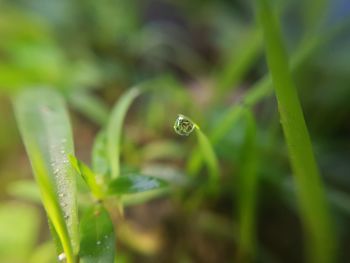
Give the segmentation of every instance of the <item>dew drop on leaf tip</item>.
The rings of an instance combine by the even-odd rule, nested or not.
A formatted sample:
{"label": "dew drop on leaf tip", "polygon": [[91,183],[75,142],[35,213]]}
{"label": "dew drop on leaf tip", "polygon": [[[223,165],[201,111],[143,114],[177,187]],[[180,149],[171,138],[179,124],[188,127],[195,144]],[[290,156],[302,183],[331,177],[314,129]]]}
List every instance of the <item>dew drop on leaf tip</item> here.
{"label": "dew drop on leaf tip", "polygon": [[179,114],[176,119],[174,125],[174,129],[176,133],[182,136],[187,136],[191,134],[195,128],[195,124],[187,117],[181,114]]}

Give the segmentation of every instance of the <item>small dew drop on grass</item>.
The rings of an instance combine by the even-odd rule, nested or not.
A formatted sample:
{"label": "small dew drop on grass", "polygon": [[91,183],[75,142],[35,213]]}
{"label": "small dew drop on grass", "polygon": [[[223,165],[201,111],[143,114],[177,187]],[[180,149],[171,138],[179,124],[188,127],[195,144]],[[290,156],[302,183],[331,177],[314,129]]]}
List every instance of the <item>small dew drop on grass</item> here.
{"label": "small dew drop on grass", "polygon": [[62,253],[58,255],[58,261],[63,262],[66,258],[66,257],[65,253]]}
{"label": "small dew drop on grass", "polygon": [[176,133],[182,136],[187,136],[191,134],[195,128],[196,125],[195,125],[191,119],[181,114],[180,113],[177,117],[176,121],[175,119],[174,129]]}

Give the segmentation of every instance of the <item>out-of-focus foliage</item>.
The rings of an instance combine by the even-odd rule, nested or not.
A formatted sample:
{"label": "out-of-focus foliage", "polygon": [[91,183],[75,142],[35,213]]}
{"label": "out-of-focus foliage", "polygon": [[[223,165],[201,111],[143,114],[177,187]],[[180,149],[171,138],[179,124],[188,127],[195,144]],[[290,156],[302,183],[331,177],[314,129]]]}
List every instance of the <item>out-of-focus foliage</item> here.
{"label": "out-of-focus foliage", "polygon": [[[66,100],[74,133],[76,156],[91,167],[93,172],[104,178],[109,178],[111,165],[118,175],[138,173],[170,182],[171,187],[122,196],[119,201],[124,207],[125,221],[115,230],[117,239],[116,262],[224,262],[228,261],[249,262],[301,262],[305,257],[307,245],[301,219],[289,158],[279,120],[276,102],[264,55],[264,39],[255,17],[256,1],[234,0],[205,1],[145,0],[0,0],[0,262],[22,263],[33,262],[52,262],[56,253],[45,216],[15,122],[11,103],[18,92],[38,87],[51,86]],[[350,227],[350,136],[349,118],[350,114],[350,7],[347,0],[270,0],[281,22],[283,38],[288,54],[293,80],[298,91],[330,209],[338,245],[336,262],[346,262],[349,257]],[[219,188],[217,195],[208,194],[202,187],[210,174],[195,136],[179,137],[172,129],[178,112],[196,121],[208,138],[220,165]],[[115,129],[109,120],[114,104],[134,86],[152,83],[151,87],[126,108]],[[88,186],[77,176],[79,211],[87,211],[95,201],[88,192]],[[113,222],[118,219],[108,210]],[[117,156],[120,168],[113,160]],[[39,102],[43,94],[37,94]],[[103,151],[108,146],[110,153]]]}

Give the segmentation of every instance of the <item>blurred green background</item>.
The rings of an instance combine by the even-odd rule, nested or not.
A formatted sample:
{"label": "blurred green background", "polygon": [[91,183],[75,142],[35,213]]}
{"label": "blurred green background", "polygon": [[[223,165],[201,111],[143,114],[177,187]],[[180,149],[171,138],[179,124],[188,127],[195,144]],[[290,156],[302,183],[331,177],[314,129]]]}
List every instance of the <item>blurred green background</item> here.
{"label": "blurred green background", "polygon": [[[254,145],[257,155],[256,162],[249,159],[246,136],[249,131],[243,117],[239,119],[213,144],[219,159],[222,176],[219,197],[193,196],[197,184],[187,185],[191,152],[196,149],[196,141],[193,137],[183,138],[175,134],[172,127],[178,113],[186,114],[196,121],[205,133],[210,134],[222,123],[232,106],[244,100],[246,96],[267,73],[262,36],[254,17],[254,1],[234,0],[206,1],[144,0],[0,0],[0,262],[18,263],[27,262],[55,262],[55,249],[50,237],[47,221],[23,146],[21,142],[12,111],[11,98],[20,90],[38,86],[45,86],[59,90],[66,99],[70,110],[77,156],[89,163],[92,142],[101,125],[105,124],[110,108],[123,92],[132,86],[153,78],[156,91],[144,95],[136,101],[128,115],[124,131],[122,158],[125,168],[141,167],[144,171],[178,181],[171,194],[132,204],[126,210],[126,217],[133,230],[122,234],[118,239],[117,262],[239,262],[239,216],[240,176],[249,167],[256,165],[257,186],[254,192],[256,203],[254,239],[256,246],[253,262],[304,262],[304,239],[286,147],[280,125],[275,97],[269,93],[254,101],[253,110],[257,127]],[[278,0],[272,1],[281,19],[283,35],[291,61],[303,58],[293,69],[293,76],[297,86],[331,209],[338,240],[338,262],[348,262],[350,254],[350,3],[346,0]],[[196,178],[199,185],[207,172],[203,166]],[[80,200],[80,205],[84,206],[84,195]]]}

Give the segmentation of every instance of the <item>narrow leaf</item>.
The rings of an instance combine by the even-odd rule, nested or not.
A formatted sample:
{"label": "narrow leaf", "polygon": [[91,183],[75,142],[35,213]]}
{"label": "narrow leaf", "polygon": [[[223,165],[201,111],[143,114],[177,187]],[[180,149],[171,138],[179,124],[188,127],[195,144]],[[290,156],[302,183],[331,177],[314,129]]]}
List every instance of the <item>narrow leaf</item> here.
{"label": "narrow leaf", "polygon": [[[203,133],[198,125],[185,115],[179,114],[174,124],[174,131],[178,134],[182,136],[188,136],[195,130],[198,142],[198,145],[204,160],[208,166],[209,174],[209,186],[210,190],[214,193],[218,190],[219,170],[219,166],[217,158],[210,142],[206,135]],[[196,160],[192,163],[196,165]],[[198,161],[200,162],[201,160],[199,157]]]}
{"label": "narrow leaf", "polygon": [[109,162],[111,169],[111,178],[117,178],[120,174],[120,146],[122,130],[123,123],[128,109],[132,102],[142,91],[138,88],[132,88],[125,93],[116,104],[113,109],[107,126],[107,154]]}
{"label": "narrow leaf", "polygon": [[114,230],[112,222],[107,212],[103,207],[99,205],[88,210],[84,215],[81,221],[80,228],[81,235],[80,252],[80,263],[113,263],[115,258],[115,249],[116,243]]}
{"label": "narrow leaf", "polygon": [[240,232],[239,239],[239,261],[246,262],[251,262],[255,261],[256,238],[255,225],[255,215],[257,190],[258,176],[257,178],[258,166],[256,131],[256,126],[254,116],[250,110],[246,110],[245,113],[246,127],[245,140],[242,151],[241,170],[238,177],[237,187],[239,195],[238,199]]}
{"label": "narrow leaf", "polygon": [[66,254],[68,262],[73,262],[74,258],[73,253],[77,253],[79,248],[77,218],[75,172],[68,160],[68,154],[73,154],[73,143],[71,130],[65,104],[61,96],[53,90],[42,88],[38,88],[24,91],[17,96],[14,103],[17,122],[37,181],[40,189],[43,204],[50,219],[59,237]]}
{"label": "narrow leaf", "polygon": [[110,183],[108,193],[113,194],[119,195],[137,193],[156,189],[165,188],[168,184],[164,181],[160,179],[153,177],[136,174],[126,174],[128,175],[123,175],[115,179]]}
{"label": "narrow leaf", "polygon": [[206,163],[208,167],[209,173],[209,185],[213,192],[216,192],[218,187],[220,171],[219,170],[219,164],[215,153],[209,140],[206,135],[202,132],[198,126],[197,125],[196,131],[199,147],[200,147],[203,158]]}
{"label": "narrow leaf", "polygon": [[286,52],[284,48],[279,23],[267,0],[257,0],[258,14],[264,33],[268,66],[271,73],[279,108],[281,120],[286,140],[297,187],[298,198],[303,223],[307,237],[306,245],[310,262],[334,262],[334,251],[336,246],[333,228],[323,186],[313,152],[311,142],[305,122],[298,96],[290,71]]}

